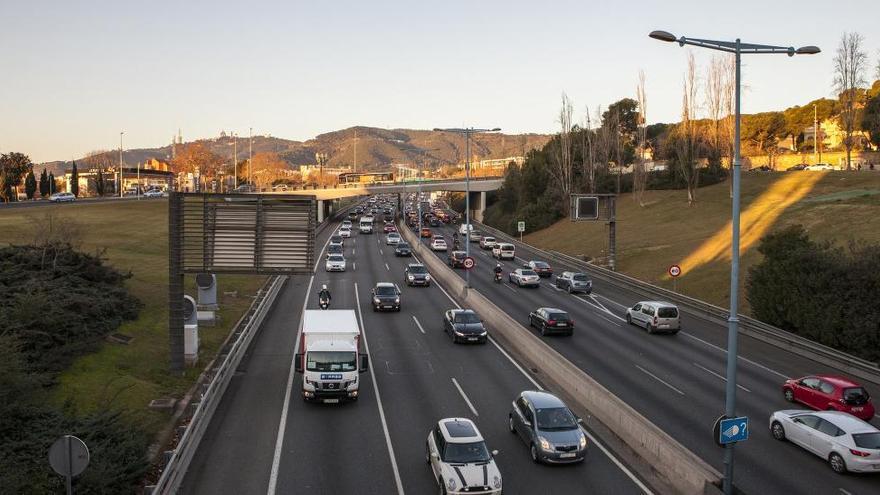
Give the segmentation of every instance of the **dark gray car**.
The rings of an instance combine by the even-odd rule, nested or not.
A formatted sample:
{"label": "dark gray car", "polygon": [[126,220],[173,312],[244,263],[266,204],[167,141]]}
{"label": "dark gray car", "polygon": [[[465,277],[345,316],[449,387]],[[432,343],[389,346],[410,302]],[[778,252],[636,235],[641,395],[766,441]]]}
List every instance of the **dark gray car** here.
{"label": "dark gray car", "polygon": [[395,284],[384,282],[379,282],[372,290],[372,305],[374,311],[387,310],[400,311],[400,290]]}
{"label": "dark gray car", "polygon": [[587,439],[580,427],[581,420],[575,416],[560,399],[549,393],[541,391],[524,391],[512,402],[512,410],[509,414],[509,431],[518,435],[528,447],[532,460],[537,463],[571,463],[584,461],[587,451]]}
{"label": "dark gray car", "polygon": [[583,292],[590,295],[592,288],[592,282],[586,274],[583,273],[566,271],[556,277],[555,284],[556,288],[567,291],[570,293]]}
{"label": "dark gray car", "polygon": [[479,316],[472,310],[453,309],[447,311],[444,316],[444,329],[451,337],[454,343],[463,342],[486,343],[488,338],[488,334]]}
{"label": "dark gray car", "polygon": [[431,277],[426,267],[419,263],[412,263],[407,266],[404,275],[407,286],[411,286],[418,285],[427,287],[430,286],[431,281]]}

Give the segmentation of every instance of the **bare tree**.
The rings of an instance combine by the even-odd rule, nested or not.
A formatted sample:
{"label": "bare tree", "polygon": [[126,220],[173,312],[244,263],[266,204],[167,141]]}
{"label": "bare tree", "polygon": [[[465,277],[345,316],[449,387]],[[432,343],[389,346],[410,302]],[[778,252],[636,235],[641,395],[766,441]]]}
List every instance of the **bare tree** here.
{"label": "bare tree", "polygon": [[708,71],[705,86],[705,95],[708,113],[711,120],[709,130],[709,151],[708,155],[710,164],[715,165],[720,165],[724,145],[722,140],[724,136],[721,121],[724,110],[724,90],[726,74],[724,58],[717,56],[712,58]]}
{"label": "bare tree", "polygon": [[647,110],[647,100],[645,90],[645,74],[643,70],[640,70],[637,88],[637,99],[639,112],[638,119],[638,128],[637,135],[638,143],[636,160],[633,167],[633,197],[640,207],[644,207],[644,196],[647,180],[644,156],[646,144],[646,132],[647,122],[646,118]]}
{"label": "bare tree", "polygon": [[677,128],[676,151],[677,159],[676,161],[682,175],[686,182],[689,206],[693,206],[696,201],[696,192],[699,182],[699,170],[696,150],[699,130],[696,121],[696,101],[697,95],[696,66],[693,55],[689,53],[688,66],[684,79],[682,109],[682,119]]}
{"label": "bare tree", "polygon": [[562,199],[565,200],[569,197],[572,189],[573,172],[572,161],[572,121],[573,105],[567,95],[563,92],[562,97],[562,102],[559,114],[560,131],[559,136],[559,145],[555,156],[554,165],[549,168],[551,175],[558,186]]}
{"label": "bare tree", "polygon": [[[729,177],[732,177],[735,142],[735,105],[736,77],[735,72],[736,68],[735,57],[731,55],[727,55],[724,60],[722,69],[725,74],[723,78],[722,101],[723,112],[725,116],[722,123],[722,132],[726,139],[726,154]],[[732,180],[728,180],[730,198],[733,198],[733,185]]]}
{"label": "bare tree", "polygon": [[585,123],[584,132],[581,133],[582,143],[582,160],[583,174],[587,181],[587,191],[590,193],[595,193],[595,162],[593,144],[594,146],[594,132],[592,128],[592,123],[588,105],[585,110]]}
{"label": "bare tree", "polygon": [[835,88],[838,93],[841,106],[841,119],[845,135],[844,143],[846,148],[847,158],[847,170],[851,170],[851,153],[857,115],[857,106],[860,96],[858,91],[866,82],[864,74],[868,63],[868,58],[862,47],[864,40],[863,36],[855,32],[849,33],[845,32],[842,36],[834,61],[835,76],[834,80]]}

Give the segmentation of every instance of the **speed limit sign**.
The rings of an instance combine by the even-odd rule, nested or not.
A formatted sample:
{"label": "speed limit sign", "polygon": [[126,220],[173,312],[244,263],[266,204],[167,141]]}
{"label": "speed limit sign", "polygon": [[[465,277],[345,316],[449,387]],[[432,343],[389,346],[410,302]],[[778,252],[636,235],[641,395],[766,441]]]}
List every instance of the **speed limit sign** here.
{"label": "speed limit sign", "polygon": [[681,269],[679,265],[675,264],[669,267],[668,272],[669,275],[674,278],[679,276],[681,273]]}
{"label": "speed limit sign", "polygon": [[467,269],[471,269],[475,266],[475,262],[473,258],[471,257],[466,257],[463,263],[464,268]]}

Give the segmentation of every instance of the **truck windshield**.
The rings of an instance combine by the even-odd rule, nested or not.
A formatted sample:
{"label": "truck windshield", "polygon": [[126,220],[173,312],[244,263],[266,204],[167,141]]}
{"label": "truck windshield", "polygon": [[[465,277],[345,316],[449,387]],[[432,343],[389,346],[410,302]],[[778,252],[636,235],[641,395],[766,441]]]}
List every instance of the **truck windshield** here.
{"label": "truck windshield", "polygon": [[307,356],[307,371],[325,372],[334,371],[343,372],[356,370],[356,356],[354,352],[314,351],[316,352],[309,352]]}

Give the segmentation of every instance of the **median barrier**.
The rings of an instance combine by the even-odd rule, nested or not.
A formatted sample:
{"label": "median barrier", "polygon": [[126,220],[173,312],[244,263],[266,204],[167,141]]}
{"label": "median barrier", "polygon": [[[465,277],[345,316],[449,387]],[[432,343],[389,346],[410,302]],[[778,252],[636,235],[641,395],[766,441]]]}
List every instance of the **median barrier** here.
{"label": "median barrier", "polygon": [[638,456],[653,469],[646,477],[656,479],[663,485],[680,494],[698,494],[719,493],[721,474],[556,351],[475,289],[467,288],[463,279],[425,247],[407,226],[400,224],[399,230],[439,284],[451,292],[462,306],[474,309],[488,325],[491,337],[498,341],[555,393],[564,396],[571,408],[581,415],[590,415],[614,432]]}

